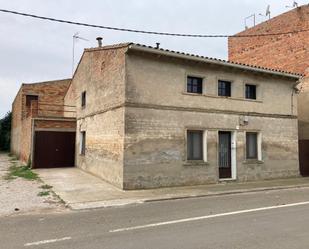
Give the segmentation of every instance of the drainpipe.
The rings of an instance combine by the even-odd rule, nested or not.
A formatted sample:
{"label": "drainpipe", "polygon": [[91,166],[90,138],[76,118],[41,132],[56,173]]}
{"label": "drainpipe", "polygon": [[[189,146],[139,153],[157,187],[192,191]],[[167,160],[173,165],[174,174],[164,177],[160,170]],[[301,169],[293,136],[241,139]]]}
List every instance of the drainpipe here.
{"label": "drainpipe", "polygon": [[297,86],[302,83],[302,81],[303,77],[301,77],[293,86],[292,90],[291,99],[291,115],[295,114],[294,113],[294,96],[295,92],[297,94],[299,94],[301,89],[298,89]]}

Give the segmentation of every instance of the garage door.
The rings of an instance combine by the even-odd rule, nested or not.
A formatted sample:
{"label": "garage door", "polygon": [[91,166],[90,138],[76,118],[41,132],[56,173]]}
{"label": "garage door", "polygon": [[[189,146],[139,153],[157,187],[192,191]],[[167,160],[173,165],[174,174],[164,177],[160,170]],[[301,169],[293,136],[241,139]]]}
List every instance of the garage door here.
{"label": "garage door", "polygon": [[35,131],[34,148],[34,153],[33,168],[42,168],[65,167],[74,167],[75,149],[75,132],[66,132],[44,131]]}
{"label": "garage door", "polygon": [[299,158],[300,168],[300,172],[302,176],[309,176],[309,140],[300,140],[299,143]]}

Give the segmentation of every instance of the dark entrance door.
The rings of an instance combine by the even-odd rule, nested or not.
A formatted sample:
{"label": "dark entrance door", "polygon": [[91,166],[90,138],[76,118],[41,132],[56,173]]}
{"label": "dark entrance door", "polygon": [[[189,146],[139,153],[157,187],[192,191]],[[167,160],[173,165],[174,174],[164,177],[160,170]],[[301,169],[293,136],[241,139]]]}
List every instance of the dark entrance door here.
{"label": "dark entrance door", "polygon": [[302,176],[309,176],[309,140],[300,140],[299,143],[299,158],[300,168],[300,172]]}
{"label": "dark entrance door", "polygon": [[231,163],[231,132],[221,131],[219,133],[219,178],[222,179],[227,178],[231,178],[232,176]]}
{"label": "dark entrance door", "polygon": [[65,167],[74,167],[75,149],[75,132],[66,132],[44,131],[35,131],[34,148],[34,153],[33,168],[42,168]]}

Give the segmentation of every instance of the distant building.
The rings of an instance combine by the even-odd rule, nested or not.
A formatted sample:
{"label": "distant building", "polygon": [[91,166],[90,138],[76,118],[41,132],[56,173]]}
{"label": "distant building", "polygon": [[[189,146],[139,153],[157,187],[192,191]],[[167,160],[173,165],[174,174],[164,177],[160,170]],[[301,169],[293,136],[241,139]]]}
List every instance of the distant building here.
{"label": "distant building", "polygon": [[268,67],[280,70],[304,74],[298,98],[299,141],[300,162],[302,175],[309,175],[309,5],[304,5],[273,18],[256,26],[241,32],[237,35],[254,35],[272,33],[283,33],[295,31],[291,34],[268,36],[234,38],[229,38],[229,60],[237,62],[250,64],[263,67]]}

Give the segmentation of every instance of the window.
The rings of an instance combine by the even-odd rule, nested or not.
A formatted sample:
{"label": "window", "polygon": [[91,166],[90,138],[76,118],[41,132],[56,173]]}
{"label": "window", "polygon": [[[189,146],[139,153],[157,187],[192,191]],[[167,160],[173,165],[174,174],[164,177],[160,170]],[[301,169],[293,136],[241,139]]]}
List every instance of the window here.
{"label": "window", "polygon": [[81,100],[81,107],[83,107],[83,109],[86,105],[86,91],[84,91],[83,93],[82,91]]}
{"label": "window", "polygon": [[83,131],[81,132],[80,133],[80,155],[85,155],[86,145],[86,133],[87,132]]}
{"label": "window", "polygon": [[231,82],[227,81],[219,80],[218,83],[218,94],[219,96],[223,96],[230,97],[231,95]]}
{"label": "window", "polygon": [[245,95],[246,99],[256,99],[256,85],[246,84],[245,89]]}
{"label": "window", "polygon": [[29,107],[31,106],[31,102],[33,101],[37,101],[38,100],[38,96],[36,95],[26,95],[26,106]]}
{"label": "window", "polygon": [[203,131],[187,131],[187,160],[203,160]]}
{"label": "window", "polygon": [[249,159],[258,159],[258,133],[254,132],[247,132],[246,135],[246,158]]}
{"label": "window", "polygon": [[197,77],[188,76],[187,79],[187,92],[191,93],[195,93],[202,94],[203,92],[203,78]]}

